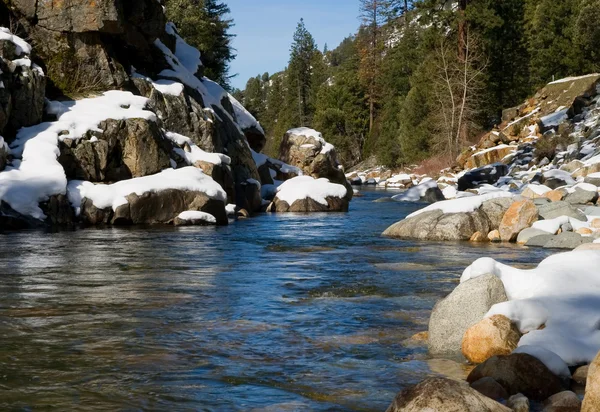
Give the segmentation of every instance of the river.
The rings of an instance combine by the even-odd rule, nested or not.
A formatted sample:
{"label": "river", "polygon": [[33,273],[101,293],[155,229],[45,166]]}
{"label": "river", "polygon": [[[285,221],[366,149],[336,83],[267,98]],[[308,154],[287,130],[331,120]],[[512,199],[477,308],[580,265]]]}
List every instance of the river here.
{"label": "river", "polygon": [[488,256],[524,267],[539,263],[549,253],[542,249],[460,243],[419,243],[381,238],[382,230],[423,205],[372,202],[386,192],[366,189],[362,197],[354,198],[349,214],[265,215],[219,227],[174,228],[170,227],[90,229],[55,233],[32,231],[0,234],[0,410],[84,410],[317,411],[384,411],[399,390],[432,374],[441,373],[461,377],[467,368],[451,361],[429,359],[425,346],[408,338],[426,329],[432,305],[454,288],[463,269],[479,256]]}

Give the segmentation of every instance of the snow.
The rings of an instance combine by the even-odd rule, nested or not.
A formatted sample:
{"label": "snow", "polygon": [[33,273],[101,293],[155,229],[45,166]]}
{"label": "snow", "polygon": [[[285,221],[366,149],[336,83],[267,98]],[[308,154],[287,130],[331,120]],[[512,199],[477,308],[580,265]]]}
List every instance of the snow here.
{"label": "snow", "polygon": [[597,74],[589,74],[591,75],[587,75],[576,77],[569,77],[561,79],[548,83],[549,85],[556,84],[570,82],[587,78],[593,77],[597,77],[599,75]]}
{"label": "snow", "polygon": [[429,180],[425,182],[413,187],[402,193],[392,197],[393,200],[403,202],[416,202],[420,200],[425,196],[427,190],[438,187],[437,182],[433,180]]}
{"label": "snow", "polygon": [[291,206],[295,201],[310,198],[323,205],[328,205],[326,197],[335,197],[342,198],[346,196],[347,190],[343,185],[331,183],[328,179],[323,178],[315,179],[309,176],[299,176],[286,181],[278,187],[276,197],[280,200],[285,202]]}
{"label": "snow", "polygon": [[443,196],[444,194],[445,199],[454,199],[457,197],[458,193],[456,187],[452,186],[447,186],[442,190]]}
{"label": "snow", "polygon": [[0,40],[4,40],[9,41],[15,44],[16,48],[16,54],[18,55],[27,54],[31,54],[32,49],[31,45],[21,38],[17,36],[12,34],[9,29],[4,27],[0,27]]}
{"label": "snow", "polygon": [[540,121],[545,127],[555,127],[559,125],[568,118],[568,108],[559,108],[563,110],[556,111],[556,112],[541,118]]}
{"label": "snow", "polygon": [[157,174],[122,181],[108,185],[76,180],[69,182],[67,189],[69,200],[79,214],[82,199],[86,198],[92,201],[95,207],[102,209],[110,207],[115,210],[122,205],[127,204],[126,196],[134,193],[140,196],[148,192],[158,192],[170,189],[174,189],[203,192],[210,198],[226,202],[227,195],[218,183],[197,168],[189,166],[179,169],[167,169]]}
{"label": "snow", "polygon": [[188,165],[193,165],[199,161],[210,163],[215,165],[219,165],[223,164],[227,165],[231,165],[231,158],[223,154],[206,152],[198,147],[190,138],[174,132],[166,132],[164,136],[178,145],[182,146],[186,144],[190,147],[190,153],[180,148],[175,148],[174,151],[183,158],[185,159]]}
{"label": "snow", "polygon": [[252,114],[245,109],[241,103],[230,94],[228,93],[227,95],[233,107],[236,119],[239,125],[243,129],[248,129],[254,127],[264,134],[265,133],[260,124]]}
{"label": "snow", "polygon": [[178,218],[185,221],[203,221],[212,224],[216,224],[216,218],[212,215],[208,213],[199,211],[184,211],[178,215]]}
{"label": "snow", "polygon": [[572,375],[567,364],[563,360],[562,358],[555,353],[539,346],[523,345],[514,350],[513,353],[525,353],[535,357],[536,358],[546,365],[551,372],[560,377],[570,379]]}
{"label": "snow", "polygon": [[556,234],[560,228],[563,224],[570,223],[571,218],[567,216],[561,216],[556,218],[547,220],[540,220],[533,223],[532,228],[536,229],[541,230],[550,234]]}
{"label": "snow", "polygon": [[256,152],[251,149],[252,156],[257,168],[264,165],[268,162],[279,167],[282,173],[290,174],[294,174],[298,176],[303,175],[303,171],[299,168],[292,166],[281,161],[280,160],[271,158],[264,154]]}
{"label": "snow", "polygon": [[524,335],[519,342],[519,346],[534,346],[543,348],[556,354],[570,366],[591,362],[600,349],[600,332],[598,328],[600,300],[600,276],[597,271],[600,266],[600,254],[596,251],[574,251],[548,257],[533,270],[523,270],[502,264],[490,258],[481,258],[465,269],[461,278],[461,282],[489,273],[502,279],[509,301],[494,305],[486,315],[502,314],[514,322]]}
{"label": "snow", "polygon": [[38,205],[52,196],[66,193],[67,181],[63,168],[57,160],[59,154],[58,141],[65,138],[78,139],[90,130],[101,131],[98,127],[99,123],[109,118],[114,119],[143,118],[155,121],[155,115],[151,112],[143,109],[148,99],[127,92],[117,91],[110,91],[99,97],[50,105],[59,116],[58,120],[20,129],[11,147],[11,155],[22,158],[20,162],[13,162],[12,167],[0,173],[0,201],[4,201],[20,214],[42,220],[46,217]]}
{"label": "snow", "polygon": [[184,89],[184,84],[177,82],[167,79],[163,79],[155,81],[148,77],[135,72],[135,69],[132,69],[132,78],[140,78],[145,80],[151,83],[154,88],[164,95],[180,96]]}
{"label": "snow", "polygon": [[543,173],[543,175],[546,179],[553,178],[562,180],[568,185],[572,185],[576,183],[576,182],[572,177],[570,173],[563,170],[553,169]]}
{"label": "snow", "polygon": [[202,65],[201,60],[201,54],[199,50],[189,45],[179,36],[173,23],[167,23],[166,28],[166,32],[175,37],[176,41],[175,51],[175,55],[179,61],[190,73],[195,74]]}
{"label": "snow", "polygon": [[325,154],[329,152],[334,149],[333,145],[325,141],[321,133],[313,129],[305,127],[301,127],[288,130],[286,134],[301,136],[309,137],[314,139],[321,143],[322,147],[320,154]]}
{"label": "snow", "polygon": [[473,154],[472,156],[476,156],[490,152],[508,148],[511,148],[515,150],[516,152],[517,148],[517,147],[504,144],[502,144],[497,146],[479,151]]}
{"label": "snow", "polygon": [[541,196],[553,190],[547,186],[539,184],[528,184],[524,186],[523,185],[521,192],[522,192],[527,189],[531,190],[531,191],[537,195]]}
{"label": "snow", "polygon": [[439,210],[446,214],[453,213],[465,213],[472,212],[479,208],[485,201],[499,198],[510,197],[514,197],[515,195],[511,193],[503,191],[498,192],[493,192],[488,194],[465,197],[437,202],[413,213],[407,216],[407,218],[416,216],[422,213]]}
{"label": "snow", "polygon": [[230,216],[235,215],[236,211],[236,205],[234,204],[227,204],[225,209],[228,216]]}

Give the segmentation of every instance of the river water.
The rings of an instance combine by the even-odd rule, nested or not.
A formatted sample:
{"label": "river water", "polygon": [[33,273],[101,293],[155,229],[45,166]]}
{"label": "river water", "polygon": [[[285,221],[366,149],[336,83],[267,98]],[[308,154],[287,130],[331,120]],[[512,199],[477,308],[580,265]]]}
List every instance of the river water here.
{"label": "river water", "polygon": [[462,364],[428,358],[424,344],[408,339],[415,333],[427,330],[428,315],[435,302],[454,288],[463,269],[479,256],[489,256],[524,267],[540,262],[549,252],[506,246],[473,246],[466,243],[419,243],[381,238],[382,230],[423,205],[372,202],[393,193],[372,190],[353,200],[349,214],[264,215],[222,227],[173,228],[169,227],[90,229],[59,233],[27,232],[0,234],[0,410],[37,410],[366,411],[384,411],[401,388],[438,373],[461,377],[468,371]]}

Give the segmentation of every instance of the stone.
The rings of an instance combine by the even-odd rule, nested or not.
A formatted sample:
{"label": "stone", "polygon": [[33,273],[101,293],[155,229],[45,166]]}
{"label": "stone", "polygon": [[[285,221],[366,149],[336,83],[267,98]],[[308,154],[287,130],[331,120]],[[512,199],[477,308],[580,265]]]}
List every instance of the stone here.
{"label": "stone", "polygon": [[554,202],[544,205],[538,206],[538,211],[540,218],[546,220],[550,220],[561,216],[565,216],[572,217],[578,220],[583,221],[588,221],[585,215],[580,211],[567,202],[563,201],[557,201],[559,202]]}
{"label": "stone", "polygon": [[291,205],[284,201],[283,201],[276,197],[269,207],[270,211],[280,213],[290,212],[297,213],[320,212],[347,212],[349,205],[347,198],[339,198],[330,196],[325,199],[327,203],[326,206],[309,197],[297,200]]}
{"label": "stone", "polygon": [[528,199],[541,199],[546,198],[546,193],[541,193],[541,194],[537,192],[530,187],[528,186],[522,191],[521,196]]}
{"label": "stone", "polygon": [[577,228],[576,233],[577,233],[581,235],[592,235],[594,231],[588,228],[583,227],[578,229]]}
{"label": "stone", "polygon": [[562,224],[560,227],[560,231],[561,233],[566,232],[571,232],[573,231],[573,227],[570,222],[569,222]]}
{"label": "stone", "polygon": [[514,154],[517,150],[517,146],[509,145],[500,145],[493,148],[475,153],[465,161],[465,168],[469,169],[480,168],[488,166],[494,167],[498,165],[502,165],[502,161],[508,156]]}
{"label": "stone", "polygon": [[600,229],[600,218],[596,218],[591,221],[590,226],[595,229]]}
{"label": "stone", "polygon": [[433,411],[456,412],[510,412],[510,409],[495,401],[481,394],[463,382],[456,381],[445,378],[436,377],[426,379],[420,383],[404,390],[398,394],[386,412],[414,412]]}
{"label": "stone", "polygon": [[496,229],[488,233],[488,237],[487,235],[489,241],[495,243],[501,242],[501,238],[499,230]]}
{"label": "stone", "polygon": [[555,375],[538,359],[528,354],[522,353],[518,353],[505,356],[494,356],[476,367],[468,376],[467,381],[471,383],[485,377],[489,377],[493,378],[506,389],[509,395],[513,395],[521,393],[531,399],[538,401],[542,401],[554,394],[564,390],[561,380]]}
{"label": "stone", "polygon": [[565,197],[565,201],[571,204],[576,204],[574,205],[582,204],[595,203],[598,198],[598,191],[590,191],[584,190],[580,188],[576,188],[574,192],[570,193]]}
{"label": "stone", "polygon": [[4,141],[0,136],[0,172],[4,170],[6,166],[7,162],[8,154],[8,149],[6,145],[5,147]]}
{"label": "stone", "polygon": [[422,331],[424,332],[419,332],[413,335],[410,339],[416,341],[426,342],[429,338],[429,333],[426,331]]}
{"label": "stone", "polygon": [[527,244],[528,241],[533,238],[539,236],[547,236],[548,234],[549,233],[542,230],[534,228],[527,228],[522,231],[519,234],[517,238],[517,243],[523,245]]}
{"label": "stone", "polygon": [[568,163],[567,163],[560,167],[560,170],[563,170],[572,173],[584,167],[585,165],[582,161],[578,160],[573,160]]}
{"label": "stone", "polygon": [[529,200],[521,200],[513,203],[504,216],[499,228],[500,235],[502,240],[508,242],[516,241],[518,235],[522,230],[531,226],[534,222],[538,220],[538,210],[535,204]]}
{"label": "stone", "polygon": [[585,243],[591,243],[592,239],[588,237],[583,237],[579,234],[571,232],[564,232],[555,236],[547,242],[544,246],[545,248],[566,249],[574,249],[581,245]]}
{"label": "stone", "polygon": [[582,412],[596,412],[600,410],[600,352],[589,366],[586,384],[585,394],[582,406]]}
{"label": "stone", "polygon": [[552,202],[555,202],[563,200],[565,196],[565,190],[556,189],[546,193],[545,196],[547,198]]}
{"label": "stone", "polygon": [[487,166],[481,167],[470,171],[466,173],[458,179],[458,191],[464,191],[468,189],[472,189],[482,184],[494,184],[502,177],[508,174],[508,166],[503,164],[489,164],[494,162],[486,163]]}
{"label": "stone", "polygon": [[579,246],[574,249],[576,251],[582,251],[589,250],[600,251],[600,243],[586,243]]}
{"label": "stone", "polygon": [[488,218],[490,225],[490,229],[498,229],[504,216],[514,201],[511,197],[503,197],[501,198],[491,199],[484,202],[480,208],[480,210],[484,212]]}
{"label": "stone", "polygon": [[543,247],[549,242],[556,237],[555,235],[546,233],[547,234],[530,237],[525,244],[525,246],[532,247]]}
{"label": "stone", "polygon": [[585,215],[592,216],[597,216],[600,220],[600,207],[596,206],[589,206],[585,208],[584,213]]}
{"label": "stone", "polygon": [[462,353],[469,362],[474,363],[482,363],[493,356],[500,355],[509,355],[517,348],[521,335],[515,324],[509,319],[502,315],[495,315],[481,321],[467,330],[464,335],[462,342]]}
{"label": "stone", "polygon": [[478,243],[480,242],[484,242],[488,241],[487,237],[483,234],[480,232],[475,232],[471,238],[470,237],[470,242]]}
{"label": "stone", "polygon": [[492,378],[486,377],[472,383],[470,386],[477,391],[491,399],[498,401],[508,399],[508,394],[504,388],[497,382]]}
{"label": "stone", "polygon": [[462,356],[461,347],[464,334],[471,327],[481,321],[490,308],[494,305],[508,300],[501,280],[492,274],[479,277],[460,284],[445,298],[437,303],[433,309],[429,323],[429,352],[433,355],[445,355]]}
{"label": "stone", "polygon": [[544,408],[542,412],[581,412],[582,403],[578,396],[574,392],[570,391],[564,391],[558,393],[551,396],[543,402]]}
{"label": "stone", "polygon": [[519,392],[518,394],[511,396],[510,397],[507,402],[507,406],[514,412],[530,412],[530,403],[528,398]]}
{"label": "stone", "polygon": [[440,187],[433,187],[427,189],[423,197],[423,201],[429,203],[434,203],[436,202],[445,200],[445,198],[442,192],[439,188]]}
{"label": "stone", "polygon": [[575,370],[575,371],[572,376],[573,381],[581,385],[586,385],[586,382],[588,377],[589,369],[589,365],[584,365],[579,367]]}

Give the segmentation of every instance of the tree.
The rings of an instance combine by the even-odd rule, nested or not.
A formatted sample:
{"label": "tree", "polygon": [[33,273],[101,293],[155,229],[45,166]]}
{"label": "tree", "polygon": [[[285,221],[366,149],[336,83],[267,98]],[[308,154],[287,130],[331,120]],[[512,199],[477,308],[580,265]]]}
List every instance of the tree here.
{"label": "tree", "polygon": [[175,23],[181,36],[191,45],[199,49],[202,53],[201,58],[203,65],[204,75],[219,83],[229,90],[229,82],[232,76],[229,75],[229,64],[235,57],[231,42],[234,35],[228,32],[234,25],[232,20],[226,17],[231,12],[226,4],[217,0],[166,0],[166,13],[168,18]]}
{"label": "tree", "polygon": [[290,52],[290,57],[288,69],[288,75],[290,82],[290,88],[294,95],[297,108],[297,117],[298,125],[303,126],[308,125],[312,116],[312,111],[310,106],[311,88],[313,84],[313,71],[312,64],[318,51],[316,44],[312,36],[305,27],[304,21],[302,18],[297,26]]}

